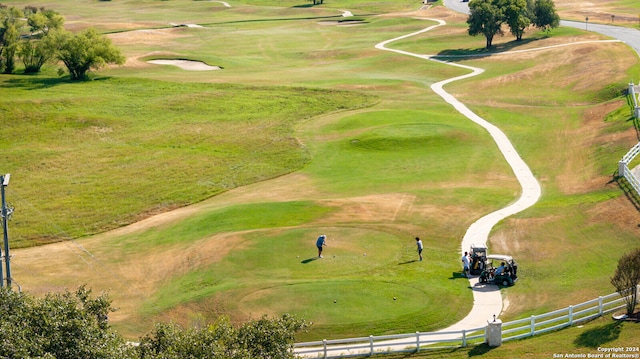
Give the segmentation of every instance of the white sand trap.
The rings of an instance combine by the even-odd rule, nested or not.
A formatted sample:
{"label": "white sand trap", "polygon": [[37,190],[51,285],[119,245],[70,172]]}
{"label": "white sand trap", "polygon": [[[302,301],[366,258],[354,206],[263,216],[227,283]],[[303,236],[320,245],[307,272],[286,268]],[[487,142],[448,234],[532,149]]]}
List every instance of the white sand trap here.
{"label": "white sand trap", "polygon": [[171,26],[176,27],[181,27],[198,28],[202,28],[203,26],[196,24],[184,24],[170,23]]}
{"label": "white sand trap", "polygon": [[148,63],[160,65],[171,65],[176,66],[182,69],[192,71],[203,71],[220,70],[221,68],[217,66],[211,66],[199,61],[183,60],[149,60]]}

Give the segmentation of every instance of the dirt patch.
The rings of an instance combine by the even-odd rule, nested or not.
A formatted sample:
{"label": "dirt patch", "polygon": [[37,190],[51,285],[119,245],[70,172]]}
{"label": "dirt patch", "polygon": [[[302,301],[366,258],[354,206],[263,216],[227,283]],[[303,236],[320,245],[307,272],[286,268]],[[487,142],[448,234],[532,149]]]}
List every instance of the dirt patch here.
{"label": "dirt patch", "polygon": [[[637,25],[638,19],[635,9],[619,6],[610,0],[593,0],[589,1],[573,0],[555,0],[556,9],[562,19],[572,19],[578,21],[584,21],[588,17],[590,22],[594,22],[606,24],[623,25]],[[614,18],[610,17],[614,14]]]}
{"label": "dirt patch", "polygon": [[410,211],[416,196],[400,193],[386,194],[375,195],[329,200],[324,202],[329,205],[341,209],[326,219],[329,223],[367,222],[388,221],[393,222],[403,212]]}

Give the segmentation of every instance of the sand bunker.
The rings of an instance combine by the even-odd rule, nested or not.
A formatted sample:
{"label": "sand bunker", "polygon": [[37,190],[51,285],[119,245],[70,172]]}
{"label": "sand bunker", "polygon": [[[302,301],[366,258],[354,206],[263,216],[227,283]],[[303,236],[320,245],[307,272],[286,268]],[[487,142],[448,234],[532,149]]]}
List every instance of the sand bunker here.
{"label": "sand bunker", "polygon": [[222,69],[218,66],[211,66],[199,61],[185,60],[149,60],[148,63],[160,65],[171,65],[176,66],[182,69],[190,71],[204,71],[218,70]]}

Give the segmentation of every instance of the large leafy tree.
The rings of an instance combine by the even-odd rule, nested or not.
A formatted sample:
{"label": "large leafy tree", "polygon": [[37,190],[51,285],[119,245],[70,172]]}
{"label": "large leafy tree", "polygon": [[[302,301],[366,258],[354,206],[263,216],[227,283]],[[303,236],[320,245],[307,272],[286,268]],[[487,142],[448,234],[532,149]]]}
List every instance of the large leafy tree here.
{"label": "large leafy tree", "polygon": [[199,328],[181,329],[177,324],[157,324],[152,332],[143,337],[139,346],[140,358],[147,359],[176,359],[189,358],[212,359],[249,359],[253,358],[270,359],[291,359],[295,358],[293,351],[294,336],[296,332],[306,327],[306,323],[286,314],[279,318],[273,319],[263,318],[245,323],[240,328],[234,328],[224,316],[216,323],[206,328],[198,329]]}
{"label": "large leafy tree", "polygon": [[135,349],[127,345],[123,339],[109,329],[107,316],[111,309],[110,301],[105,294],[95,298],[90,297],[91,292],[82,287],[74,293],[48,294],[43,299],[38,299],[0,287],[0,350],[0,358],[105,358],[124,359],[135,358]]}
{"label": "large leafy tree", "polygon": [[503,9],[504,18],[510,29],[511,34],[515,36],[517,41],[521,41],[527,27],[529,27],[531,23],[530,15],[527,6],[527,0],[502,0],[501,5]]}
{"label": "large leafy tree", "polygon": [[626,309],[627,315],[633,315],[638,299],[638,292],[637,287],[640,283],[640,248],[639,248],[629,253],[624,255],[619,259],[617,267],[611,281],[612,285],[616,288],[617,292],[624,298],[626,305]]}
{"label": "large leafy tree", "polygon": [[510,30],[511,34],[515,36],[517,41],[521,40],[527,28],[532,24],[541,29],[546,30],[559,26],[560,19],[555,10],[555,6],[552,0],[474,0],[469,3],[470,13],[467,22],[469,24],[468,33],[473,36],[481,34],[485,36],[487,49],[491,47],[494,35],[502,35],[502,25],[507,24]]}
{"label": "large leafy tree", "polygon": [[43,65],[54,57],[58,46],[58,36],[53,32],[61,30],[64,23],[64,18],[54,11],[50,10],[30,8],[26,8],[25,12],[30,33],[21,44],[18,54],[21,57],[25,67],[25,73],[35,73],[40,71]]}
{"label": "large leafy tree", "polygon": [[106,37],[97,33],[95,29],[90,28],[75,35],[65,31],[57,32],[57,42],[59,46],[57,57],[64,63],[69,73],[72,80],[81,80],[87,78],[87,73],[92,69],[98,69],[107,64],[123,64],[125,60],[119,49],[112,45],[111,41]]}
{"label": "large leafy tree", "polygon": [[305,328],[308,324],[287,314],[279,318],[269,319],[265,317],[245,323],[238,327],[233,327],[226,317],[222,317],[215,323],[205,328],[195,328],[183,329],[175,324],[156,324],[155,329],[142,338],[138,346],[131,345],[109,327],[108,314],[113,311],[110,300],[106,293],[94,298],[86,287],[80,287],[76,292],[50,293],[40,299],[0,287],[0,358],[115,359],[181,359],[188,358],[211,359],[294,359],[293,345],[296,332]]}
{"label": "large leafy tree", "polygon": [[500,5],[498,0],[474,0],[469,2],[470,14],[467,20],[469,26],[468,31],[469,35],[474,36],[481,34],[485,36],[487,49],[491,47],[494,36],[504,34],[501,28],[504,21],[503,9]]}
{"label": "large leafy tree", "polygon": [[46,35],[53,30],[61,29],[64,23],[64,19],[61,15],[54,11],[42,8],[39,10],[32,8],[25,8],[25,15],[27,15],[27,24],[30,28],[32,37],[35,36],[39,33]]}
{"label": "large leafy tree", "polygon": [[533,24],[538,28],[545,30],[558,27],[560,22],[560,18],[555,10],[555,6],[552,0],[536,0],[534,5]]}
{"label": "large leafy tree", "polygon": [[20,30],[24,23],[22,11],[14,7],[0,7],[0,68],[2,68],[4,73],[12,73],[15,69],[15,55],[17,51],[20,38]]}

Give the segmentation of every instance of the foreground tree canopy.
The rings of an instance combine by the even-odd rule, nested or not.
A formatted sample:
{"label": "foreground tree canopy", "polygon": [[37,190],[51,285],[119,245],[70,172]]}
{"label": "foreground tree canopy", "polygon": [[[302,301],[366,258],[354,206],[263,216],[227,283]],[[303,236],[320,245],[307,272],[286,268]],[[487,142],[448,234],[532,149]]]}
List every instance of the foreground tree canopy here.
{"label": "foreground tree canopy", "polygon": [[532,24],[538,28],[545,30],[559,26],[560,19],[555,10],[554,3],[550,0],[473,0],[469,2],[470,14],[467,21],[469,25],[468,34],[474,36],[482,34],[486,40],[486,48],[491,48],[493,39],[497,35],[503,35],[502,25],[506,24],[509,27],[511,34],[515,36],[517,41],[521,40],[527,28]]}
{"label": "foreground tree canopy", "polygon": [[154,330],[143,337],[138,345],[131,345],[109,327],[108,314],[113,311],[107,294],[92,298],[90,290],[80,287],[75,293],[49,294],[40,299],[0,287],[0,358],[65,358],[90,359],[94,358],[123,359],[181,359],[185,358],[238,359],[265,358],[286,359],[295,357],[292,351],[295,332],[306,328],[307,324],[288,315],[273,319],[263,318],[248,322],[239,327],[233,327],[224,316],[216,323],[201,329],[183,329],[173,324],[157,324]]}

